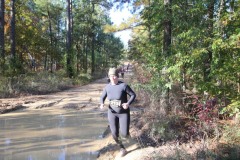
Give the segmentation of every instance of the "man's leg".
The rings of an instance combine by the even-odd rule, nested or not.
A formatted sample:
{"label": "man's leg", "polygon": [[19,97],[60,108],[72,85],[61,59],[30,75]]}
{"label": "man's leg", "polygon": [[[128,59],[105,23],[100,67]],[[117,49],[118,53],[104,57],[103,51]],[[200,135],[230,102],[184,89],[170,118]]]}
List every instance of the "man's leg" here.
{"label": "man's leg", "polygon": [[[125,141],[129,139],[129,134],[130,118],[130,111],[129,113],[119,114],[119,119],[120,131],[121,141]],[[123,147],[120,151],[120,153],[122,157],[126,155],[127,154],[127,150],[124,148]]]}
{"label": "man's leg", "polygon": [[119,118],[117,117],[117,113],[112,113],[109,109],[108,111],[108,119],[110,127],[110,128],[112,135],[113,138],[120,148],[124,148],[124,147],[121,140],[119,138]]}
{"label": "man's leg", "polygon": [[119,114],[120,133],[120,135],[124,138],[128,138],[129,134],[130,119],[130,112],[122,114]]}

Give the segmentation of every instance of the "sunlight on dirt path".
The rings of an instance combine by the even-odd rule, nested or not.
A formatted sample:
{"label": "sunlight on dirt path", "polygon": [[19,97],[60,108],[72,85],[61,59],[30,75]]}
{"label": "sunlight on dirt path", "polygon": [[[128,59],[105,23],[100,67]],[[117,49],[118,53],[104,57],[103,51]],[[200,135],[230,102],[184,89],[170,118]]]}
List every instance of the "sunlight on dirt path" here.
{"label": "sunlight on dirt path", "polygon": [[40,97],[37,102],[23,105],[30,108],[28,109],[32,109],[41,108],[54,106],[55,108],[59,108],[83,110],[86,111],[86,110],[90,110],[98,108],[99,100],[100,95],[103,87],[106,83],[106,79],[104,78],[87,85],[79,87],[73,89],[58,93]]}
{"label": "sunlight on dirt path", "polygon": [[102,116],[104,113],[98,109],[99,99],[102,89],[106,83],[106,79],[104,78],[85,86],[79,87],[63,92],[47,95],[25,97],[21,98],[1,99],[1,103],[8,103],[21,105],[26,108],[24,109],[0,115],[0,159],[6,160],[11,159],[13,160],[18,159],[40,160],[44,159],[53,160],[57,159],[62,160],[68,159],[85,160],[93,160],[97,158],[98,152],[101,148],[101,143],[102,135],[107,127],[107,122],[106,118]]}
{"label": "sunlight on dirt path", "polygon": [[[106,115],[107,111],[107,107],[102,110],[99,109],[99,100],[102,90],[107,83],[107,79],[103,78],[87,85],[56,93],[47,95],[30,96],[18,98],[0,99],[0,103],[5,104],[18,105],[25,109],[0,115],[0,159],[6,160],[9,159],[26,159],[33,160],[49,159],[47,160],[56,159],[63,160],[67,159],[86,160],[108,160],[106,159],[113,160],[131,160],[138,159],[142,156],[142,151],[135,140],[127,144],[128,153],[124,158],[119,157],[118,152],[119,150],[112,138],[109,130],[106,130],[108,125]],[[132,71],[125,73],[124,79],[120,77],[120,81],[123,81],[129,84],[133,75]],[[137,108],[131,107],[131,114],[138,112]],[[106,101],[105,106],[107,106],[108,100]]]}

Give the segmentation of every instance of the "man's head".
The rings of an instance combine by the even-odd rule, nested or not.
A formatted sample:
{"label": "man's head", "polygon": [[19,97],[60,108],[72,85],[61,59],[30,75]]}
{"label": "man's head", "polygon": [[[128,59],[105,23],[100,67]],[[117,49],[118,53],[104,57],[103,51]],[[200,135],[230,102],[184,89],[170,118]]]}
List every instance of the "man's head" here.
{"label": "man's head", "polygon": [[118,76],[116,77],[120,76],[118,74],[118,70],[115,68],[110,68],[108,74],[109,78],[111,76]]}
{"label": "man's head", "polygon": [[110,78],[110,82],[112,85],[116,85],[118,82],[118,78],[119,74],[118,76],[118,70],[115,68],[110,68],[108,74],[109,80]]}

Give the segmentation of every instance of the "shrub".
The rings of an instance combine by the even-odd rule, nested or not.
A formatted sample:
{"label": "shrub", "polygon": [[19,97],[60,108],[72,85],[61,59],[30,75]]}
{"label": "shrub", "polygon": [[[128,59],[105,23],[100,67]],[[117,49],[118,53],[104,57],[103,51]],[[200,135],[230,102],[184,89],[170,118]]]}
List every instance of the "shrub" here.
{"label": "shrub", "polygon": [[[71,79],[63,75],[65,75],[66,74],[60,71],[55,73],[43,72],[36,73],[34,72],[11,77],[1,77],[0,82],[0,97],[4,98],[7,97],[15,97],[20,95],[37,94],[43,94],[55,92],[63,90],[71,87],[76,83],[76,79]],[[82,77],[78,77],[79,81],[77,84],[86,84],[89,79],[84,76],[80,76]]]}

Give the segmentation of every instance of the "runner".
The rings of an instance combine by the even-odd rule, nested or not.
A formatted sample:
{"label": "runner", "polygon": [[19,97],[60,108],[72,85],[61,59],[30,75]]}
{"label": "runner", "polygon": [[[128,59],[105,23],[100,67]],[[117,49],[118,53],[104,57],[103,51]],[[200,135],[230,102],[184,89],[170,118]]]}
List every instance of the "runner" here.
{"label": "runner", "polygon": [[127,72],[128,72],[130,64],[128,62],[127,69],[126,67]]}
{"label": "runner", "polygon": [[[121,138],[129,138],[130,113],[129,105],[133,102],[136,96],[135,92],[125,83],[118,80],[118,72],[116,68],[110,68],[108,74],[110,79],[110,83],[106,85],[104,89],[100,98],[100,104],[101,102],[100,108],[102,109],[104,106],[104,102],[107,97],[110,102],[110,104],[108,107],[108,119],[112,135],[113,138],[120,148],[120,152],[121,156],[125,156],[127,153],[127,151],[124,146],[121,140]],[[128,94],[130,96],[129,101],[127,98]]]}
{"label": "runner", "polygon": [[124,74],[125,70],[124,67],[125,66],[121,67],[120,71],[122,79],[123,77],[124,79]]}

